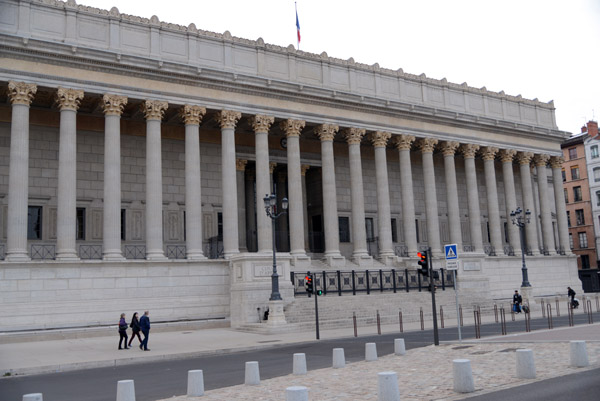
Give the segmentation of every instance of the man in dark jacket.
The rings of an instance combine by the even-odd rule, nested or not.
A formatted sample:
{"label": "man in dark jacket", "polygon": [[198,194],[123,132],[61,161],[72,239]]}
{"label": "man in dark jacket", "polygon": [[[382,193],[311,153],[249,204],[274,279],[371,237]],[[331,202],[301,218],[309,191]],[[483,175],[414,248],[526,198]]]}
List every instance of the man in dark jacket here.
{"label": "man in dark jacket", "polygon": [[572,308],[576,308],[575,299],[576,292],[570,287],[568,287],[568,297],[570,297],[570,300]]}
{"label": "man in dark jacket", "polygon": [[140,326],[141,330],[144,335],[144,339],[140,345],[140,349],[142,349],[145,351],[149,351],[148,345],[148,341],[150,328],[150,320],[148,316],[149,315],[149,311],[145,311],[143,316],[141,317],[140,322]]}
{"label": "man in dark jacket", "polygon": [[519,313],[521,313],[521,309],[520,305],[522,304],[522,297],[518,292],[518,290],[515,290],[515,294],[513,296],[513,304],[514,304],[513,308],[514,312]]}

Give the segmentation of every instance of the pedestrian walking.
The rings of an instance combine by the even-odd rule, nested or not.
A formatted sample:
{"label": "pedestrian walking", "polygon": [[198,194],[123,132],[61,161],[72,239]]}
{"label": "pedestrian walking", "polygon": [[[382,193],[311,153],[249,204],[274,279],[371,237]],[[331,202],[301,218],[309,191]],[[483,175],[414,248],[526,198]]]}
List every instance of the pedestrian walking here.
{"label": "pedestrian walking", "polygon": [[141,330],[137,312],[136,311],[133,315],[130,325],[132,332],[131,338],[129,340],[129,347],[131,347],[132,340],[137,336],[141,345],[142,341],[140,334],[139,334]]}
{"label": "pedestrian walking", "polygon": [[518,290],[515,290],[515,294],[513,296],[513,311],[516,313],[521,313],[521,311],[522,297],[518,292]]}
{"label": "pedestrian walking", "polygon": [[148,343],[150,327],[149,311],[145,311],[143,316],[140,319],[140,326],[141,330],[144,335],[144,338],[142,342],[139,347],[145,351],[151,351],[148,347]]}
{"label": "pedestrian walking", "polygon": [[570,287],[568,287],[568,297],[570,297],[570,301],[572,309],[573,308],[577,308],[579,304],[579,302],[575,300],[575,298],[576,292]]}
{"label": "pedestrian walking", "polygon": [[127,342],[128,338],[127,333],[127,324],[125,318],[125,313],[120,314],[119,326],[118,330],[120,337],[118,350],[124,349],[129,349]]}

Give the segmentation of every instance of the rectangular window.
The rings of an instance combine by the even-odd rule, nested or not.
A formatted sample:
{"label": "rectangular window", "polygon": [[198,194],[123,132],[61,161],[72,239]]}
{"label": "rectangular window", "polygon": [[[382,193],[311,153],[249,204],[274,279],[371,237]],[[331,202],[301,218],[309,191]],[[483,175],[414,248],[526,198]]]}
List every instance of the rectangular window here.
{"label": "rectangular window", "polygon": [[126,240],[126,209],[121,209],[121,240]]}
{"label": "rectangular window", "polygon": [[27,239],[42,239],[42,206],[28,206],[28,226]]}
{"label": "rectangular window", "polygon": [[569,159],[572,160],[577,158],[577,149],[575,148],[571,148],[567,151],[569,151]]}
{"label": "rectangular window", "polygon": [[509,243],[508,222],[504,222],[504,239],[505,243]]}
{"label": "rectangular window", "polygon": [[589,269],[590,267],[589,259],[589,255],[581,255],[582,270],[583,269]]}
{"label": "rectangular window", "polygon": [[570,211],[568,211],[566,212],[567,216],[567,219],[568,227],[572,227],[571,226]]}
{"label": "rectangular window", "polygon": [[578,209],[574,212],[576,212],[576,224],[577,226],[584,225],[585,223],[584,213],[583,209]]}
{"label": "rectangular window", "polygon": [[570,249],[572,250],[574,249],[574,245],[573,236],[570,232],[569,234],[569,239]]}
{"label": "rectangular window", "polygon": [[416,233],[416,239],[417,245],[420,241],[419,234],[419,223],[418,219],[415,219]]}
{"label": "rectangular window", "polygon": [[85,240],[85,235],[86,217],[85,213],[86,209],[84,208],[76,208],[76,240]]}
{"label": "rectangular window", "polygon": [[573,166],[575,167],[571,167],[571,174],[572,180],[576,180],[580,179],[579,171],[579,167],[577,166]]}
{"label": "rectangular window", "polygon": [[579,243],[579,248],[583,249],[588,247],[587,235],[586,232],[580,232],[578,233]]}
{"label": "rectangular window", "polygon": [[600,191],[596,191],[597,202],[597,206],[600,206]]}
{"label": "rectangular window", "polygon": [[365,220],[366,236],[367,242],[373,242],[375,239],[375,235],[373,218],[366,218]]}
{"label": "rectangular window", "polygon": [[342,242],[350,242],[350,233],[349,218],[347,217],[338,217],[339,231],[339,241]]}
{"label": "rectangular window", "polygon": [[394,218],[392,219],[391,220],[391,224],[392,238],[392,242],[396,243],[398,242],[397,231],[397,226],[396,219]]}
{"label": "rectangular window", "polygon": [[565,203],[568,203],[568,191],[565,187],[564,189],[564,195]]}
{"label": "rectangular window", "polygon": [[562,181],[565,182],[566,182],[566,173],[565,169],[562,169]]}
{"label": "rectangular window", "polygon": [[600,168],[598,167],[597,167],[593,169],[593,174],[595,183],[596,182],[600,182]]}
{"label": "rectangular window", "polygon": [[223,241],[223,217],[221,212],[219,212],[217,213],[217,217],[218,223],[217,221],[218,227],[218,241]]}
{"label": "rectangular window", "polygon": [[598,145],[595,145],[590,148],[591,152],[591,158],[598,158],[600,156],[599,153]]}
{"label": "rectangular window", "polygon": [[580,186],[578,186],[573,188],[574,196],[574,202],[578,202],[582,201],[582,191]]}

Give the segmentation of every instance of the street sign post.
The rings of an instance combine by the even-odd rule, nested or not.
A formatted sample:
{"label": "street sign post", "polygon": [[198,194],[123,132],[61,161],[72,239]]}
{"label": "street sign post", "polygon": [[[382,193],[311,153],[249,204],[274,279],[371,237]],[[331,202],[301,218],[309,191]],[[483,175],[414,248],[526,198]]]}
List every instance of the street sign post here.
{"label": "street sign post", "polygon": [[446,269],[453,271],[453,278],[455,293],[456,304],[457,322],[459,342],[463,342],[462,341],[459,312],[459,306],[458,291],[456,275],[456,271],[458,270],[459,260],[458,255],[457,244],[448,244],[450,245],[445,245]]}

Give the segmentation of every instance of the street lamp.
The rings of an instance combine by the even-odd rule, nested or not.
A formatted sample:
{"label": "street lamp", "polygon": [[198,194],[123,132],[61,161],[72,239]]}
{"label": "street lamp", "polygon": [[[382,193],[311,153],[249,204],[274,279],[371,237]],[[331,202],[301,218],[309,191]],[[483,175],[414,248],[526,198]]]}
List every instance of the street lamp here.
{"label": "street lamp", "polygon": [[276,197],[275,193],[270,195],[266,194],[263,200],[267,216],[271,218],[272,222],[272,232],[273,254],[273,269],[271,277],[272,285],[272,292],[269,300],[272,301],[282,300],[279,290],[276,257],[275,222],[276,219],[285,214],[288,207],[288,199],[284,197],[282,200],[282,211],[277,214]]}
{"label": "street lamp", "polygon": [[511,211],[510,215],[512,220],[513,224],[519,227],[521,249],[522,255],[522,287],[532,287],[528,280],[528,276],[527,269],[525,261],[525,228],[526,224],[530,223],[530,217],[531,213],[529,209],[527,209],[524,216],[522,214],[522,210],[519,206],[515,211]]}

